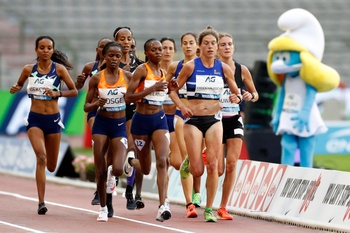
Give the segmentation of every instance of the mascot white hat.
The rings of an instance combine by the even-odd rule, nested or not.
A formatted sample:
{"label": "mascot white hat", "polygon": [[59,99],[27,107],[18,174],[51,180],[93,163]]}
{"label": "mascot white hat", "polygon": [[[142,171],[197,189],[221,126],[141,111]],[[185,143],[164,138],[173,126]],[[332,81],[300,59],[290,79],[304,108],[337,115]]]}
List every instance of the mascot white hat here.
{"label": "mascot white hat", "polygon": [[283,13],[279,18],[277,23],[279,28],[285,32],[279,36],[270,41],[268,47],[270,51],[269,52],[267,62],[267,68],[269,76],[274,83],[278,86],[281,86],[285,75],[278,75],[273,72],[271,68],[272,61],[272,57],[275,51],[293,51],[300,52],[300,57],[302,62],[302,66],[300,70],[300,77],[307,83],[315,88],[319,92],[329,91],[335,88],[339,85],[340,78],[338,73],[332,68],[326,65],[321,62],[324,53],[325,41],[323,30],[318,20],[309,12],[303,9],[298,8],[294,8]]}
{"label": "mascot white hat", "polygon": [[278,26],[282,31],[287,31],[280,36],[283,37],[288,37],[298,42],[302,45],[321,62],[323,56],[325,43],[324,33],[322,28],[318,20],[309,12],[303,9],[296,8],[287,11],[280,16],[278,20]]}

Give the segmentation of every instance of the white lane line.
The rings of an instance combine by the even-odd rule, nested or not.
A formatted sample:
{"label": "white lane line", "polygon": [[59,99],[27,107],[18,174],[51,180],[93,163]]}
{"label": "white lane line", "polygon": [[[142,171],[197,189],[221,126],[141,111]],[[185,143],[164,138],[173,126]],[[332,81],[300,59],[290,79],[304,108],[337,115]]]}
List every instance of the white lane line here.
{"label": "white lane line", "polygon": [[[145,225],[159,228],[164,229],[170,230],[175,232],[188,233],[194,233],[194,232],[178,229],[170,227],[163,226],[155,224],[145,222],[128,218],[126,218],[114,215],[113,218],[115,218],[127,221],[141,224]],[[77,207],[71,206],[53,202],[45,201],[45,203],[55,206],[58,206],[64,208],[82,211],[90,213],[93,213],[97,215],[99,212]],[[0,195],[12,196],[17,198],[26,200],[31,201],[37,202],[37,199],[35,198],[27,197],[20,194],[13,193],[2,191],[0,191]]]}
{"label": "white lane line", "polygon": [[40,233],[45,233],[45,232],[37,230],[31,228],[25,227],[19,225],[6,222],[2,221],[0,221],[0,224],[6,225],[11,227],[21,229],[27,231],[25,232]]}

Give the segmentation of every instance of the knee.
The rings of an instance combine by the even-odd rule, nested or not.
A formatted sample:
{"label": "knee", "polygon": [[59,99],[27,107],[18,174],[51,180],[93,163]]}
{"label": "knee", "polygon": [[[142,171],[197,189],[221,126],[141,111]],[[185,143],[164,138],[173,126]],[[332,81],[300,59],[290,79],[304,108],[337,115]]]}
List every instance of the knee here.
{"label": "knee", "polygon": [[218,167],[217,163],[213,162],[209,162],[211,163],[207,163],[207,173],[209,174],[218,173]]}
{"label": "knee", "polygon": [[174,169],[178,171],[180,169],[181,165],[182,164],[171,164],[173,168],[174,166]]}
{"label": "knee", "polygon": [[113,168],[113,171],[112,172],[114,176],[119,177],[123,175],[123,169],[121,168]]}
{"label": "knee", "polygon": [[156,164],[157,168],[158,169],[166,169],[169,165],[169,161],[167,157],[168,156],[162,156],[164,157],[157,158]]}
{"label": "knee", "polygon": [[150,173],[150,168],[141,168],[141,173],[144,175],[149,175]]}
{"label": "knee", "polygon": [[40,153],[36,155],[37,161],[37,166],[46,166],[47,161],[46,156],[44,153]]}
{"label": "knee", "polygon": [[47,167],[48,171],[52,173],[53,172],[55,171],[56,167],[56,165],[50,165],[52,166],[48,165]]}
{"label": "knee", "polygon": [[228,174],[235,172],[236,168],[237,161],[229,161],[231,162],[227,162],[226,165],[226,173],[230,173]]}
{"label": "knee", "polygon": [[219,177],[223,175],[224,174],[224,170],[226,170],[222,167],[223,168],[218,168],[218,175]]}
{"label": "knee", "polygon": [[178,156],[182,156],[180,155],[176,155],[171,153],[168,160],[168,164],[169,164],[168,166],[172,165],[170,166],[174,167],[175,170],[179,170],[181,166],[181,163],[182,161],[178,159],[174,159],[173,157]]}
{"label": "knee", "polygon": [[195,177],[201,177],[203,175],[204,171],[204,167],[199,166],[201,165],[197,166],[191,166],[191,163],[190,165],[190,169],[189,169],[191,174]]}

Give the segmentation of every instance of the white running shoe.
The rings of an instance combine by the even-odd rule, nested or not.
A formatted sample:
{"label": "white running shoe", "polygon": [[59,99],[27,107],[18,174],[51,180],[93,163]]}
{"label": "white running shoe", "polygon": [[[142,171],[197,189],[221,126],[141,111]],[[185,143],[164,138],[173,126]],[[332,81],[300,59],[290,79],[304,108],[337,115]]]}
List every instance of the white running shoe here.
{"label": "white running shoe", "polygon": [[124,164],[124,172],[127,177],[131,177],[133,173],[133,169],[134,169],[129,163],[129,158],[135,158],[134,151],[129,151],[127,154]]}
{"label": "white running shoe", "polygon": [[168,207],[164,205],[163,205],[159,207],[157,216],[156,220],[162,222],[165,220],[167,220],[171,218],[171,212],[169,208],[170,207]]}
{"label": "white running shoe", "polygon": [[104,207],[100,207],[100,211],[98,216],[97,219],[98,222],[107,222],[108,220],[108,210],[106,206]]}
{"label": "white running shoe", "polygon": [[106,193],[110,194],[113,193],[116,187],[116,178],[113,174],[112,176],[112,166],[111,164],[108,168],[107,173],[107,178]]}
{"label": "white running shoe", "polygon": [[170,200],[167,198],[166,197],[164,204],[165,207],[169,209],[170,207]]}

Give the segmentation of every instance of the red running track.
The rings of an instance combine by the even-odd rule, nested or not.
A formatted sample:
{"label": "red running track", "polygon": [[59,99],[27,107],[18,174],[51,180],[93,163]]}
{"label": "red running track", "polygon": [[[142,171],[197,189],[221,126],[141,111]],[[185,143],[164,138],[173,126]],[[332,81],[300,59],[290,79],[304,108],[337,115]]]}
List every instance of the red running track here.
{"label": "red running track", "polygon": [[203,208],[197,208],[198,218],[191,219],[187,219],[185,215],[186,211],[184,205],[171,204],[172,218],[162,223],[155,220],[157,212],[158,201],[149,199],[144,199],[146,207],[141,210],[135,210],[131,211],[126,209],[126,200],[122,195],[123,189],[118,189],[118,195],[113,197],[114,217],[110,218],[108,222],[101,223],[96,221],[99,207],[90,205],[94,190],[92,186],[80,185],[78,184],[87,182],[64,182],[68,179],[63,179],[57,178],[48,180],[46,187],[46,195],[45,200],[48,211],[46,215],[37,215],[37,195],[36,186],[34,178],[28,178],[0,173],[0,232],[5,233],[18,233],[31,232],[40,233],[44,232],[67,233],[93,233],[97,232],[101,233],[124,232],[160,233],[167,232],[208,232],[212,233],[217,232],[223,233],[228,232],[251,233],[269,233],[273,232],[284,233],[313,233],[324,232],[317,230],[309,229],[241,216],[234,216],[234,221],[219,220],[215,223],[206,223],[203,218]]}

